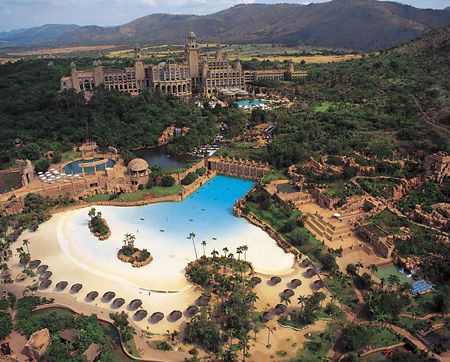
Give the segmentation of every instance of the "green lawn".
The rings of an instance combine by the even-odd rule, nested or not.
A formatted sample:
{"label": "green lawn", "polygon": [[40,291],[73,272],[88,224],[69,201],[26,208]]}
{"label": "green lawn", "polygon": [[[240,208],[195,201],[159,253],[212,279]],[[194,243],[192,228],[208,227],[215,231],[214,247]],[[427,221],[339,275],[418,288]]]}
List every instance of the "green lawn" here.
{"label": "green lawn", "polygon": [[216,152],[216,156],[223,156],[247,159],[258,161],[262,161],[266,159],[267,154],[267,150],[265,147],[261,148],[252,148],[250,143],[243,142],[241,143],[233,143],[226,147],[223,147]]}
{"label": "green lawn", "polygon": [[143,200],[145,196],[151,194],[155,197],[162,197],[172,195],[177,193],[181,191],[182,186],[178,184],[170,187],[155,186],[150,189],[143,190],[139,190],[134,192],[124,193],[113,199],[111,199],[111,195],[103,194],[96,195],[86,198],[86,201],[91,202],[98,202],[112,200],[112,201],[127,202],[131,202]]}
{"label": "green lawn", "polygon": [[275,180],[287,180],[288,178],[285,174],[278,170],[274,169],[267,173],[263,179],[263,181],[265,184],[269,184],[271,182]]}
{"label": "green lawn", "polygon": [[349,286],[350,281],[334,278],[336,279],[326,278],[325,277],[324,282],[333,292],[338,300],[343,304],[352,309],[356,308],[358,301],[357,297],[355,295],[353,290],[350,285]]}
{"label": "green lawn", "polygon": [[367,327],[370,333],[370,339],[368,345],[370,345],[372,349],[374,349],[392,345],[402,342],[403,338],[398,336],[395,332],[388,328],[375,326],[371,326]]}
{"label": "green lawn", "polygon": [[310,362],[323,361],[327,360],[326,356],[332,344],[332,337],[334,332],[340,325],[336,323],[329,323],[326,332],[321,332],[306,334],[306,338],[309,340],[305,344],[304,348],[301,349],[295,358],[291,359],[290,362]]}
{"label": "green lawn", "polygon": [[75,158],[80,157],[81,157],[81,152],[75,151],[68,151],[61,154],[61,162],[64,163],[69,161]]}
{"label": "green lawn", "polygon": [[328,111],[332,105],[332,103],[327,101],[325,102],[321,102],[323,103],[319,104],[316,106],[314,111],[317,113],[322,113]]}
{"label": "green lawn", "polygon": [[387,265],[378,267],[378,270],[374,273],[379,279],[383,278],[386,282],[390,275],[394,275],[398,277],[399,277],[401,283],[402,283],[406,282],[410,284],[414,281],[413,280],[412,278],[407,278],[404,274],[400,273],[397,267],[398,266],[392,265],[394,264],[391,264]]}
{"label": "green lawn", "polygon": [[178,184],[170,187],[166,187],[156,186],[149,189],[143,190],[139,190],[135,192],[125,193],[118,196],[114,201],[126,202],[130,202],[139,201],[144,199],[146,195],[152,194],[156,197],[160,197],[172,195],[177,193],[181,191],[182,186]]}
{"label": "green lawn", "polygon": [[98,194],[89,197],[85,199],[85,201],[90,202],[96,202],[107,201],[110,199],[111,195],[107,194]]}
{"label": "green lawn", "polygon": [[397,324],[411,333],[415,334],[421,331],[422,330],[426,330],[430,322],[426,321],[418,320],[413,318],[403,317],[399,317],[399,321]]}
{"label": "green lawn", "polygon": [[283,193],[289,194],[291,193],[295,193],[299,191],[299,188],[293,185],[289,184],[279,184],[281,185],[277,185],[278,190],[282,192]]}

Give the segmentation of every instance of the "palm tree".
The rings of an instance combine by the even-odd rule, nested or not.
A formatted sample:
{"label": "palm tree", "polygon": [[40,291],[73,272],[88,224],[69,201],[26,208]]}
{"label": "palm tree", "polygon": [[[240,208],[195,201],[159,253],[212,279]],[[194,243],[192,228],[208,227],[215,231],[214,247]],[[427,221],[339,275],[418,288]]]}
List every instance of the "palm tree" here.
{"label": "palm tree", "polygon": [[223,248],[224,254],[225,258],[226,257],[229,250],[227,247],[225,247]]}
{"label": "palm tree", "polygon": [[290,298],[283,294],[282,294],[280,298],[280,301],[281,303],[286,305],[287,306],[289,304],[291,304],[291,302]]}
{"label": "palm tree", "polygon": [[206,240],[203,240],[201,243],[201,244],[203,247],[203,256],[207,257],[206,256],[205,248],[207,243],[206,244]]}
{"label": "palm tree", "polygon": [[244,259],[246,262],[246,252],[248,251],[248,247],[247,245],[243,245],[242,247],[241,245],[241,248],[244,252]]}
{"label": "palm tree", "polygon": [[241,247],[238,247],[236,251],[236,252],[238,255],[238,260],[240,260],[240,256],[242,253],[243,252]]}
{"label": "palm tree", "polygon": [[396,285],[399,285],[400,281],[399,277],[395,275],[391,274],[388,278],[387,281],[388,285],[388,289],[392,290]]}
{"label": "palm tree", "polygon": [[92,218],[96,215],[96,212],[95,208],[91,208],[88,213],[88,215],[91,219]]}
{"label": "palm tree", "polygon": [[131,248],[134,248],[135,239],[136,239],[135,235],[134,235],[130,233],[126,233],[123,241],[125,246],[127,246]]}
{"label": "palm tree", "polygon": [[378,271],[378,268],[376,264],[370,264],[368,268],[372,273],[373,274]]}
{"label": "palm tree", "polygon": [[243,352],[243,361],[245,361],[247,351],[250,347],[249,342],[249,338],[247,334],[244,334],[240,336],[240,341],[239,345]]}
{"label": "palm tree", "polygon": [[211,251],[211,255],[214,257],[212,258],[216,258],[218,255],[219,254],[217,250],[216,249],[213,249],[212,253]]}
{"label": "palm tree", "polygon": [[22,243],[25,247],[26,245],[27,253],[30,254],[28,244],[29,246],[30,241],[28,239],[24,239]]}
{"label": "palm tree", "polygon": [[298,300],[298,304],[300,304],[300,308],[301,312],[303,312],[304,304],[308,298],[306,296],[302,295],[301,295],[296,299]]}
{"label": "palm tree", "polygon": [[194,250],[195,254],[196,260],[198,260],[198,256],[195,243],[195,236],[196,236],[194,232],[192,232],[190,233],[188,238],[192,240]]}

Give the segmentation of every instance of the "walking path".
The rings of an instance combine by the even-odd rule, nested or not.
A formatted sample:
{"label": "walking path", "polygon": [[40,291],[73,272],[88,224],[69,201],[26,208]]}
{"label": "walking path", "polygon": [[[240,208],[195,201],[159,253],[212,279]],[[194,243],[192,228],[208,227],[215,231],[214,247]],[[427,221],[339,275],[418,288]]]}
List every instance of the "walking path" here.
{"label": "walking path", "polygon": [[[109,316],[110,311],[94,305],[88,305],[84,303],[79,303],[73,300],[71,296],[66,294],[50,293],[40,293],[38,290],[34,295],[45,298],[54,298],[55,302],[46,306],[51,307],[59,306],[68,308],[78,314],[88,315],[95,314],[102,320],[111,323],[113,322]],[[125,352],[131,358],[143,361],[154,362],[175,361],[173,362],[183,361],[191,356],[187,352],[177,351],[162,351],[153,349],[146,343],[146,339],[140,334],[135,337],[135,343],[140,352],[141,357],[137,358]],[[15,294],[18,299],[24,296],[25,288],[16,284],[2,285],[2,294],[4,290]],[[129,321],[133,326],[133,321],[129,317]],[[20,346],[16,346],[16,354],[19,347]]]}

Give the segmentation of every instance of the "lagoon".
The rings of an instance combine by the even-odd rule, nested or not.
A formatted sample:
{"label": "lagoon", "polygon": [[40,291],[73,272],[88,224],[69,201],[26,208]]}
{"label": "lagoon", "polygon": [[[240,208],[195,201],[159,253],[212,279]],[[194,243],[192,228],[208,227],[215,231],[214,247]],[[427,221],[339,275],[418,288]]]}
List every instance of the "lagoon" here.
{"label": "lagoon", "polygon": [[[224,246],[237,257],[236,248],[242,245],[248,245],[247,259],[253,264],[255,271],[268,274],[285,274],[291,272],[294,261],[294,256],[283,251],[269,235],[243,218],[236,218],[231,211],[234,203],[248,192],[255,184],[251,181],[221,176],[216,176],[182,202],[170,202],[131,207],[101,206],[96,208],[107,221],[112,233],[109,239],[101,242],[88,231],[88,208],[70,211],[64,214],[58,222],[57,232],[60,248],[69,260],[92,275],[108,279],[115,282],[128,284],[146,290],[178,291],[190,287],[183,272],[186,264],[195,259],[195,252],[192,241],[188,237],[191,232],[195,233],[195,243],[198,256],[204,255],[201,241],[206,240],[205,254],[209,256],[214,248],[222,255]],[[136,247],[148,249],[154,258],[153,262],[143,268],[135,268],[118,260],[116,255],[121,245],[125,233],[136,234]],[[40,255],[41,260],[45,260],[44,255]]]}

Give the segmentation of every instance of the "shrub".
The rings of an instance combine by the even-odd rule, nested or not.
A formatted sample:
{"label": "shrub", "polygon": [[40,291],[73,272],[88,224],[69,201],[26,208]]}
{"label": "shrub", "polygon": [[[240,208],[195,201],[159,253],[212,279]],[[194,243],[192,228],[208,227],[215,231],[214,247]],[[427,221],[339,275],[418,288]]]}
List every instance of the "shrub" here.
{"label": "shrub", "polygon": [[370,338],[369,334],[366,328],[362,326],[354,324],[350,324],[343,329],[341,340],[341,345],[345,351],[355,351],[360,349],[364,347],[368,342]]}
{"label": "shrub", "polygon": [[13,328],[12,321],[10,315],[6,313],[0,312],[0,340],[8,336],[12,331],[12,326]]}
{"label": "shrub", "polygon": [[199,176],[203,176],[206,172],[206,169],[203,167],[199,168],[194,172]]}
{"label": "shrub", "polygon": [[161,183],[160,181],[161,186],[166,187],[170,187],[174,185],[175,185],[175,181],[174,177],[168,175],[161,177]]}
{"label": "shrub", "polygon": [[198,177],[198,174],[193,172],[189,172],[181,181],[181,184],[184,185],[189,185],[195,181]]}

